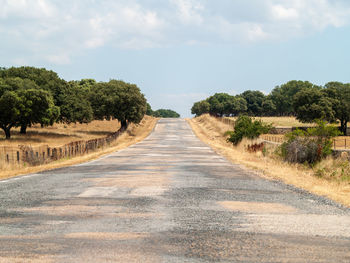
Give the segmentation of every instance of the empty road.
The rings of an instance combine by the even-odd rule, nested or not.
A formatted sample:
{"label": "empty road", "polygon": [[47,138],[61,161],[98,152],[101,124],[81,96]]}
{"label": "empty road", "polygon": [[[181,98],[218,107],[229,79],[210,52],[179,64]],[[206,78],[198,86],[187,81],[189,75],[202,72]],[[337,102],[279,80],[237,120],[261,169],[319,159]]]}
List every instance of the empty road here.
{"label": "empty road", "polygon": [[144,141],[126,149],[88,163],[36,174],[0,181],[0,262],[288,262],[350,262],[350,211],[324,198],[318,197],[284,184],[263,179],[225,160],[196,138],[185,120],[164,119],[159,121],[153,133]]}

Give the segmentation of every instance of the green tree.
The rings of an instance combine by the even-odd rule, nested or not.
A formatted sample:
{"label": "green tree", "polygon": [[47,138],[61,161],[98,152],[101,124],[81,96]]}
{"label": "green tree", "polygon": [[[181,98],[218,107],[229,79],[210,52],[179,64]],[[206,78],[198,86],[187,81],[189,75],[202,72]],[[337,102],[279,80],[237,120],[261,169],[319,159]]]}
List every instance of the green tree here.
{"label": "green tree", "polygon": [[206,100],[201,100],[203,101],[195,102],[191,109],[191,113],[197,115],[195,116],[199,116],[203,114],[209,113],[210,109],[210,105],[208,101]]}
{"label": "green tree", "polygon": [[67,82],[59,77],[57,73],[53,71],[42,68],[31,67],[27,66],[21,67],[13,67],[6,69],[0,70],[0,77],[5,78],[15,78],[26,79],[31,80],[37,84],[40,88],[51,92],[52,96],[53,96],[55,105],[59,107],[65,103],[63,94],[68,88]]}
{"label": "green tree", "polygon": [[261,116],[263,112],[263,108],[262,105],[265,98],[265,95],[260,91],[253,91],[249,90],[242,93],[241,96],[242,97],[246,100],[247,104],[247,111],[248,115],[255,116]]}
{"label": "green tree", "polygon": [[55,106],[51,94],[47,91],[39,89],[23,89],[16,91],[20,99],[20,115],[16,126],[21,126],[20,133],[25,134],[27,127],[40,122],[41,125],[52,125],[56,120],[59,116],[59,107]]}
{"label": "green tree", "polygon": [[317,119],[325,120],[330,122],[334,122],[336,120],[335,115],[333,108],[332,102],[329,100],[324,91],[323,91],[318,88],[307,88],[309,89],[304,89],[298,92],[294,97],[294,101],[293,106],[296,113],[296,118],[302,122],[313,122]]}
{"label": "green tree", "polygon": [[154,110],[153,116],[163,118],[179,118],[180,116],[181,115],[176,112],[172,110],[168,109],[159,109],[155,111]]}
{"label": "green tree", "polygon": [[17,123],[18,125],[19,118],[21,114],[21,101],[18,95],[13,91],[5,90],[0,96],[0,125],[1,129],[3,129],[5,133],[6,139],[10,139],[11,136],[10,131],[12,127],[16,126]]}
{"label": "green tree", "polygon": [[273,101],[269,95],[262,103],[263,115],[268,116],[272,116],[276,115],[276,107]]}
{"label": "green tree", "polygon": [[151,116],[153,116],[154,111],[153,111],[151,106],[148,102],[146,105],[147,109],[146,107],[146,115]]}
{"label": "green tree", "polygon": [[321,87],[319,87],[307,81],[299,81],[293,80],[284,84],[273,89],[270,95],[271,95],[271,99],[274,104],[276,108],[276,112],[280,115],[286,116],[287,115],[293,115],[295,114],[293,104],[294,96],[300,91],[304,89],[308,89],[313,88],[321,89]]}
{"label": "green tree", "polygon": [[77,123],[75,122],[84,123],[90,123],[93,119],[93,110],[91,106],[89,99],[88,101],[88,96],[91,88],[94,82],[90,82],[87,84],[83,81],[78,82],[69,82],[69,88],[61,95],[63,100],[65,103],[61,105],[60,109],[62,114],[61,120],[66,123]]}
{"label": "green tree", "polygon": [[110,80],[112,81],[98,83],[92,87],[89,97],[91,105],[93,109],[95,118],[98,119],[109,119],[114,118],[119,120],[123,129],[125,129],[129,122],[139,123],[146,112],[147,106],[147,102],[144,96],[136,85],[117,80]]}
{"label": "green tree", "polygon": [[339,120],[340,122],[341,127],[340,128],[341,132],[345,135],[347,134],[347,124],[350,120],[350,84],[344,84],[340,82],[330,82],[325,85],[325,92],[332,103],[334,112],[335,112],[335,118]]}

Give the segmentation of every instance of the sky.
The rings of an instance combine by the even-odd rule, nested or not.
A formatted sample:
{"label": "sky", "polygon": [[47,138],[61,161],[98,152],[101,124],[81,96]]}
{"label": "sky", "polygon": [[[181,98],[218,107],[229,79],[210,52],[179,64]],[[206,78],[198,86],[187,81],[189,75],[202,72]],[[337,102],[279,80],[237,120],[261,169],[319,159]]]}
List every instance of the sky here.
{"label": "sky", "polygon": [[224,92],[234,95],[247,90],[259,90],[267,94],[275,87],[291,80],[307,80],[319,85],[332,81],[350,82],[350,1],[344,0],[0,0],[0,66],[6,67],[17,66],[27,66],[44,67],[58,73],[60,77],[69,80],[93,78],[99,81],[118,79],[138,85],[154,110],[161,108],[170,108],[180,113],[182,117],[190,117],[192,104],[218,92]]}

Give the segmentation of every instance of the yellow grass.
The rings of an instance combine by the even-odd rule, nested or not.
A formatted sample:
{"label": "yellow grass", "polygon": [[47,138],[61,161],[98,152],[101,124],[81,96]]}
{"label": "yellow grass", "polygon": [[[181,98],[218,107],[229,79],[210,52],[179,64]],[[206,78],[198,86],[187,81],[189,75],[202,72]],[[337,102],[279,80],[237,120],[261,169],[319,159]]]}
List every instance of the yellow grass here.
{"label": "yellow grass", "polygon": [[[298,121],[295,117],[255,117],[256,120],[262,120],[263,122],[270,123],[275,127],[305,127],[314,126],[314,124],[310,123],[302,123]],[[233,117],[229,119],[234,119],[234,120],[238,117]]]}
{"label": "yellow grass", "polygon": [[[244,165],[243,168],[247,168],[254,169],[259,175],[268,179],[272,179],[279,180],[303,189],[318,195],[326,196],[331,199],[345,205],[350,206],[350,185],[348,181],[331,180],[331,176],[317,177],[318,169],[322,171],[327,175],[327,169],[332,170],[338,161],[328,160],[322,162],[320,167],[315,167],[314,170],[303,165],[291,164],[286,163],[277,158],[273,158],[268,156],[263,156],[261,152],[257,153],[248,153],[244,148],[250,141],[244,141],[236,147],[226,141],[224,134],[230,127],[223,123],[208,115],[204,115],[197,118],[192,119],[188,121],[196,135],[204,142],[211,146],[216,152],[224,156],[230,161]],[[347,167],[345,173],[350,170]]]}
{"label": "yellow grass", "polygon": [[100,121],[96,120],[88,124],[55,124],[49,127],[41,128],[40,125],[36,125],[27,129],[27,134],[24,135],[19,133],[19,128],[11,129],[11,140],[5,140],[5,136],[2,130],[0,132],[0,146],[8,146],[29,145],[33,146],[48,145],[51,147],[57,147],[74,141],[95,139],[98,138],[105,137],[110,134],[117,131],[120,127],[120,123],[116,120],[106,121]]}
{"label": "yellow grass", "polygon": [[[151,132],[154,128],[158,119],[146,115],[140,124],[133,124],[129,125],[128,129],[108,148],[88,154],[89,155],[80,156],[70,159],[64,159],[60,160],[47,164],[39,166],[33,167],[20,168],[16,167],[3,167],[0,173],[0,179],[3,179],[15,176],[24,174],[40,172],[41,171],[54,169],[71,165],[82,163],[119,150],[129,147],[129,146],[141,141],[147,137]],[[92,124],[93,126],[101,129],[101,132],[107,132],[110,125],[106,122],[98,122]],[[70,130],[76,129],[80,131],[81,127],[77,125]],[[86,132],[92,131],[92,127],[85,127]],[[43,140],[45,140],[43,136],[39,137]],[[110,130],[115,131],[114,128]],[[85,136],[84,138],[79,138],[85,140]],[[74,135],[70,138],[74,138]],[[71,142],[67,141],[63,143]],[[116,122],[113,124],[114,126]],[[110,132],[106,133],[109,134]]]}

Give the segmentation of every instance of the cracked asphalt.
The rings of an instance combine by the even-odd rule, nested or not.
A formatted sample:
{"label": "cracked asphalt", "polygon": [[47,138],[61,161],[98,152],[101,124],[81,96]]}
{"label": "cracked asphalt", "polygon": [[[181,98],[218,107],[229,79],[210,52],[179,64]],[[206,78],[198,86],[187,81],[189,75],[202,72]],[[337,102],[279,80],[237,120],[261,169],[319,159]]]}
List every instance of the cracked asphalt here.
{"label": "cracked asphalt", "polygon": [[224,159],[199,140],[192,132],[185,120],[161,119],[152,134],[144,141],[126,149],[88,163],[0,181],[0,262],[309,262],[350,262],[350,210],[327,199],[275,181],[266,180]]}

